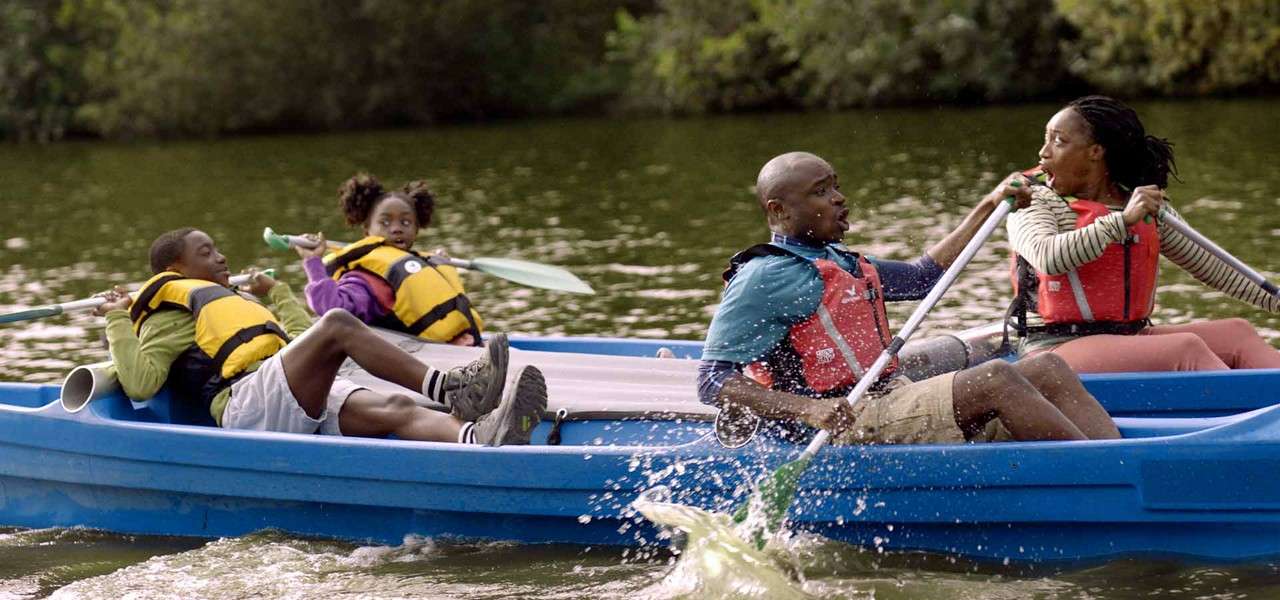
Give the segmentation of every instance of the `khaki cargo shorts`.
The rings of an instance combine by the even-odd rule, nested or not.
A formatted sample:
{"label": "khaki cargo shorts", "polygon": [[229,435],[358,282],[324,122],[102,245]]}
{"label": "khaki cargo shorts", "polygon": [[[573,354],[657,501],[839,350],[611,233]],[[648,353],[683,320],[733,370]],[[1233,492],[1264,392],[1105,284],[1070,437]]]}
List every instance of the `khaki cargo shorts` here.
{"label": "khaki cargo shorts", "polygon": [[955,421],[953,397],[954,372],[940,375],[916,383],[905,377],[897,377],[875,395],[866,397],[855,406],[856,421],[854,430],[842,434],[834,443],[840,444],[938,444],[976,442],[1007,441],[1013,439],[998,419],[992,419],[981,433],[968,440]]}

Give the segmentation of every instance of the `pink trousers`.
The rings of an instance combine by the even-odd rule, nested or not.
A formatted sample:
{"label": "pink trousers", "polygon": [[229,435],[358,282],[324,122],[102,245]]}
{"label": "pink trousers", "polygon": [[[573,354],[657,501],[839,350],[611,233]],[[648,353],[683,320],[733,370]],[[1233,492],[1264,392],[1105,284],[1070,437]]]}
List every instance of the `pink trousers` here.
{"label": "pink trousers", "polygon": [[1064,343],[1050,350],[1059,355],[1077,372],[1088,373],[1137,371],[1186,371],[1267,368],[1280,368],[1280,353],[1261,337],[1248,321],[1237,318],[1178,325],[1149,326],[1135,335],[1090,335]]}

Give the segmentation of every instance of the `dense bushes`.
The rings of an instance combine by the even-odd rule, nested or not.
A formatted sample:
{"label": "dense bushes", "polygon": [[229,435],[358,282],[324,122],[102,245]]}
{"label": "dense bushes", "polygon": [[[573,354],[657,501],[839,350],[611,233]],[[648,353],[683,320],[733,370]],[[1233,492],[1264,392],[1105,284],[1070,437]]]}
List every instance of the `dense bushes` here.
{"label": "dense bushes", "polygon": [[621,4],[580,0],[550,2],[365,0],[360,2],[315,2],[311,0],[172,0],[168,2],[132,2],[104,69],[90,77],[108,93],[82,113],[88,126],[107,135],[130,134],[208,133],[282,127],[324,128],[423,123],[442,118],[474,118],[572,109],[602,93],[596,83],[605,33]]}
{"label": "dense bushes", "polygon": [[59,3],[42,0],[14,0],[0,4],[0,137],[44,141],[61,137],[65,132],[77,107],[85,101],[87,85],[83,75],[84,48],[91,46],[97,29],[91,24],[80,22],[71,11],[62,11]]}
{"label": "dense bushes", "polygon": [[1055,14],[1040,14],[1036,0],[1010,0],[942,2],[922,0],[869,0],[857,3],[838,0],[745,0],[712,4],[691,0],[665,0],[659,14],[637,23],[624,18],[612,44],[633,67],[629,88],[631,104],[671,112],[693,112],[783,104],[827,108],[937,101],[999,100],[1034,97],[1060,88],[1066,74],[1056,52],[1066,25]]}
{"label": "dense bushes", "polygon": [[1104,91],[1121,94],[1152,93],[1179,95],[1213,94],[1241,90],[1275,90],[1280,84],[1280,2],[1273,0],[1104,0],[1057,0],[1059,10],[1081,31],[1077,42],[1069,46],[1075,59],[1070,64],[1070,69]]}
{"label": "dense bushes", "polygon": [[773,0],[533,0],[527,3],[498,0],[355,0],[344,2],[229,0],[11,0],[0,4],[0,137],[51,140],[68,132],[110,136],[214,134],[252,130],[349,128],[616,108],[674,113],[694,113],[789,107],[835,108],[908,103],[1013,100],[1092,89],[1118,94],[1208,94],[1280,89],[1280,4],[1272,0],[1056,0]]}
{"label": "dense bushes", "polygon": [[475,118],[568,111],[599,104],[619,88],[603,60],[605,36],[621,8],[643,13],[647,2],[632,0],[545,0],[541,2],[374,0],[319,2],[308,0],[21,0],[0,10],[0,131],[12,136],[56,137],[67,129],[109,136],[206,134],[280,128],[337,128],[426,123],[440,119]]}
{"label": "dense bushes", "polygon": [[635,21],[623,18],[612,46],[630,66],[629,104],[669,112],[700,112],[781,104],[825,108],[929,102],[967,102],[1023,99],[1090,89],[1122,95],[1158,93],[1180,95],[1275,90],[1280,82],[1280,4],[1273,0],[1058,0],[1052,6],[1040,0],[746,0],[711,4],[690,0],[662,0],[658,14]]}

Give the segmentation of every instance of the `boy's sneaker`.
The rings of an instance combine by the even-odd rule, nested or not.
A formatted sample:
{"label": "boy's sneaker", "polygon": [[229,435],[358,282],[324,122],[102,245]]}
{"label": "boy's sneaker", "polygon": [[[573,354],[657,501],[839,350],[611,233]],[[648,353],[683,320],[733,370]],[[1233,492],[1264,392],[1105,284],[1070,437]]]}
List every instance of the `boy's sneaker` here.
{"label": "boy's sneaker", "polygon": [[538,424],[547,405],[547,391],[544,377],[538,368],[530,365],[522,367],[518,373],[514,385],[508,389],[502,401],[495,410],[485,415],[475,422],[476,443],[491,446],[528,444],[533,430]]}
{"label": "boy's sneaker", "polygon": [[505,333],[495,333],[488,338],[486,355],[466,365],[449,370],[444,384],[445,394],[445,403],[450,409],[452,415],[462,421],[474,421],[481,416],[494,410],[499,404],[506,379],[509,354],[509,343]]}

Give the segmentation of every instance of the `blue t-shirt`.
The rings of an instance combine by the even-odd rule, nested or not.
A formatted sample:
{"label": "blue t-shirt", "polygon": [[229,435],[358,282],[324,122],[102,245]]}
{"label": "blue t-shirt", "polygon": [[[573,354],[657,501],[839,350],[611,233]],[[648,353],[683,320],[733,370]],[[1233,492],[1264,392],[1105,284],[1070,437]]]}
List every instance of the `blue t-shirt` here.
{"label": "blue t-shirt", "polygon": [[[831,260],[849,272],[857,272],[856,258],[841,243],[818,247],[802,244],[776,235],[773,244],[809,260],[803,262],[790,256],[762,256],[746,262],[730,281],[708,331],[702,359],[746,363],[761,359],[788,334],[790,328],[813,315],[823,295],[823,281],[812,261],[819,259]],[[911,263],[868,258],[880,274],[886,301],[918,300],[924,297],[945,271],[926,255]]]}
{"label": "blue t-shirt", "polygon": [[[742,365],[762,359],[788,336],[791,327],[814,315],[824,290],[823,281],[813,261],[819,259],[831,260],[849,272],[857,272],[857,257],[841,244],[814,246],[775,234],[772,243],[807,260],[801,261],[792,256],[771,255],[754,258],[740,268],[726,288],[705,340],[699,386],[701,399],[712,404],[728,368],[740,369]],[[886,302],[923,299],[945,271],[927,254],[912,262],[891,261],[868,258],[880,274]]]}

